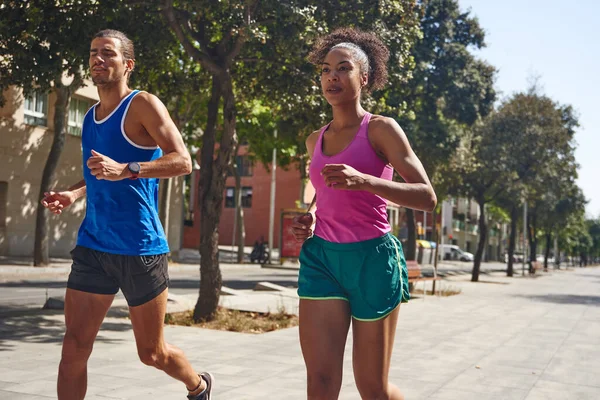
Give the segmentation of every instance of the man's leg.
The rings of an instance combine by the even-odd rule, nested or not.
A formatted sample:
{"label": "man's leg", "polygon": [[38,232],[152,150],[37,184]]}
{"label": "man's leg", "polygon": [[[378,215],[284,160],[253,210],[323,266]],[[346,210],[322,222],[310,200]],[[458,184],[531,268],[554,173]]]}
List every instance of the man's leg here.
{"label": "man's leg", "polygon": [[163,371],[172,377],[184,383],[188,390],[192,390],[192,394],[201,393],[207,386],[207,381],[201,380],[181,350],[176,347],[165,342],[163,331],[164,320],[166,312],[168,289],[166,289],[153,299],[141,305],[130,308],[130,315],[140,360],[145,364]]}
{"label": "man's leg", "polygon": [[62,353],[59,369],[57,389],[59,400],[84,400],[87,388],[87,362],[92,351],[94,342],[102,322],[115,296],[90,293],[67,288],[65,299],[65,315],[66,331],[63,342]]}

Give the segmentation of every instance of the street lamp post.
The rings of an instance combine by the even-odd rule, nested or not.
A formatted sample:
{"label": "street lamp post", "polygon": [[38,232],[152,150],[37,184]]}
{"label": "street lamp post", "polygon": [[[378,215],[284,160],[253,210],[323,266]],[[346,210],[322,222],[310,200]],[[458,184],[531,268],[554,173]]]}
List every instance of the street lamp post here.
{"label": "street lamp post", "polygon": [[[276,147],[274,147],[272,156],[271,171],[271,185],[270,202],[269,225],[269,262],[273,263],[272,257],[273,253],[274,241],[274,219],[275,209],[276,175],[276,154],[277,152]],[[274,138],[277,139],[277,131],[275,128],[274,133]],[[281,242],[280,245],[281,248]]]}

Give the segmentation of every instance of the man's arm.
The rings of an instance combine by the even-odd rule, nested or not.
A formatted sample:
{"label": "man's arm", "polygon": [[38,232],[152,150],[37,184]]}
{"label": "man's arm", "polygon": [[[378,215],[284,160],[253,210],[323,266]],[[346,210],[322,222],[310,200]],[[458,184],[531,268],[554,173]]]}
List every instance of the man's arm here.
{"label": "man's arm", "polygon": [[[155,96],[146,92],[142,92],[133,99],[137,101],[136,113],[142,125],[157,144],[164,152],[163,156],[153,161],[140,163],[141,168],[138,177],[143,178],[166,178],[189,174],[192,170],[192,163],[191,158],[180,133],[163,103]],[[127,169],[128,178],[131,175]]]}
{"label": "man's arm", "polygon": [[72,192],[75,197],[75,201],[76,200],[86,195],[86,183],[84,179],[82,179],[82,180],[68,188],[67,191]]}
{"label": "man's arm", "polygon": [[86,194],[86,187],[85,180],[81,180],[81,181],[70,187],[67,190],[58,192],[51,191],[49,192],[45,192],[41,204],[55,214],[61,214],[63,209],[67,207]]}

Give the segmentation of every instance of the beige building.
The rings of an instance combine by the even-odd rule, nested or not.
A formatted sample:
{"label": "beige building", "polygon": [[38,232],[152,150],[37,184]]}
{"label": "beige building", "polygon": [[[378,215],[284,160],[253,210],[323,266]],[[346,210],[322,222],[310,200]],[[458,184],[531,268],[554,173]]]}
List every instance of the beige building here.
{"label": "beige building", "polygon": [[[474,254],[477,249],[479,238],[479,229],[478,222],[480,214],[479,205],[474,200],[466,198],[451,198],[443,202],[443,243],[457,245],[463,250]],[[492,221],[488,214],[488,234],[486,246],[484,249],[484,260],[495,261],[502,261],[507,244],[507,225]]]}
{"label": "beige building", "polygon": [[[55,95],[38,93],[26,98],[18,88],[12,88],[3,93],[6,101],[4,108],[0,108],[0,256],[33,256],[36,215],[42,174],[50,149],[53,137],[53,126]],[[68,119],[68,132],[63,152],[51,187],[63,190],[82,179],[81,128],[84,115],[89,108],[98,101],[97,89],[87,80],[87,85],[75,93],[70,104]],[[68,257],[70,251],[75,245],[79,226],[85,214],[85,201],[81,199],[59,215],[50,214],[49,233],[50,257]],[[159,195],[159,198],[170,198],[168,238],[172,253],[181,249],[183,210],[182,179],[174,179],[170,196]],[[168,185],[161,184],[161,190]]]}

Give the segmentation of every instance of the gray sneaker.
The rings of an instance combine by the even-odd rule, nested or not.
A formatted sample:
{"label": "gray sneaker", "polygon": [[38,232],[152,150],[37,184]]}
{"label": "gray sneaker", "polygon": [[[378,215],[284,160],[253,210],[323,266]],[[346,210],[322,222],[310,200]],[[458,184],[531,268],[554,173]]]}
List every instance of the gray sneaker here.
{"label": "gray sneaker", "polygon": [[196,395],[189,395],[187,396],[189,400],[212,400],[212,391],[215,380],[212,374],[207,372],[203,372],[198,375],[207,383],[205,391],[200,394]]}

